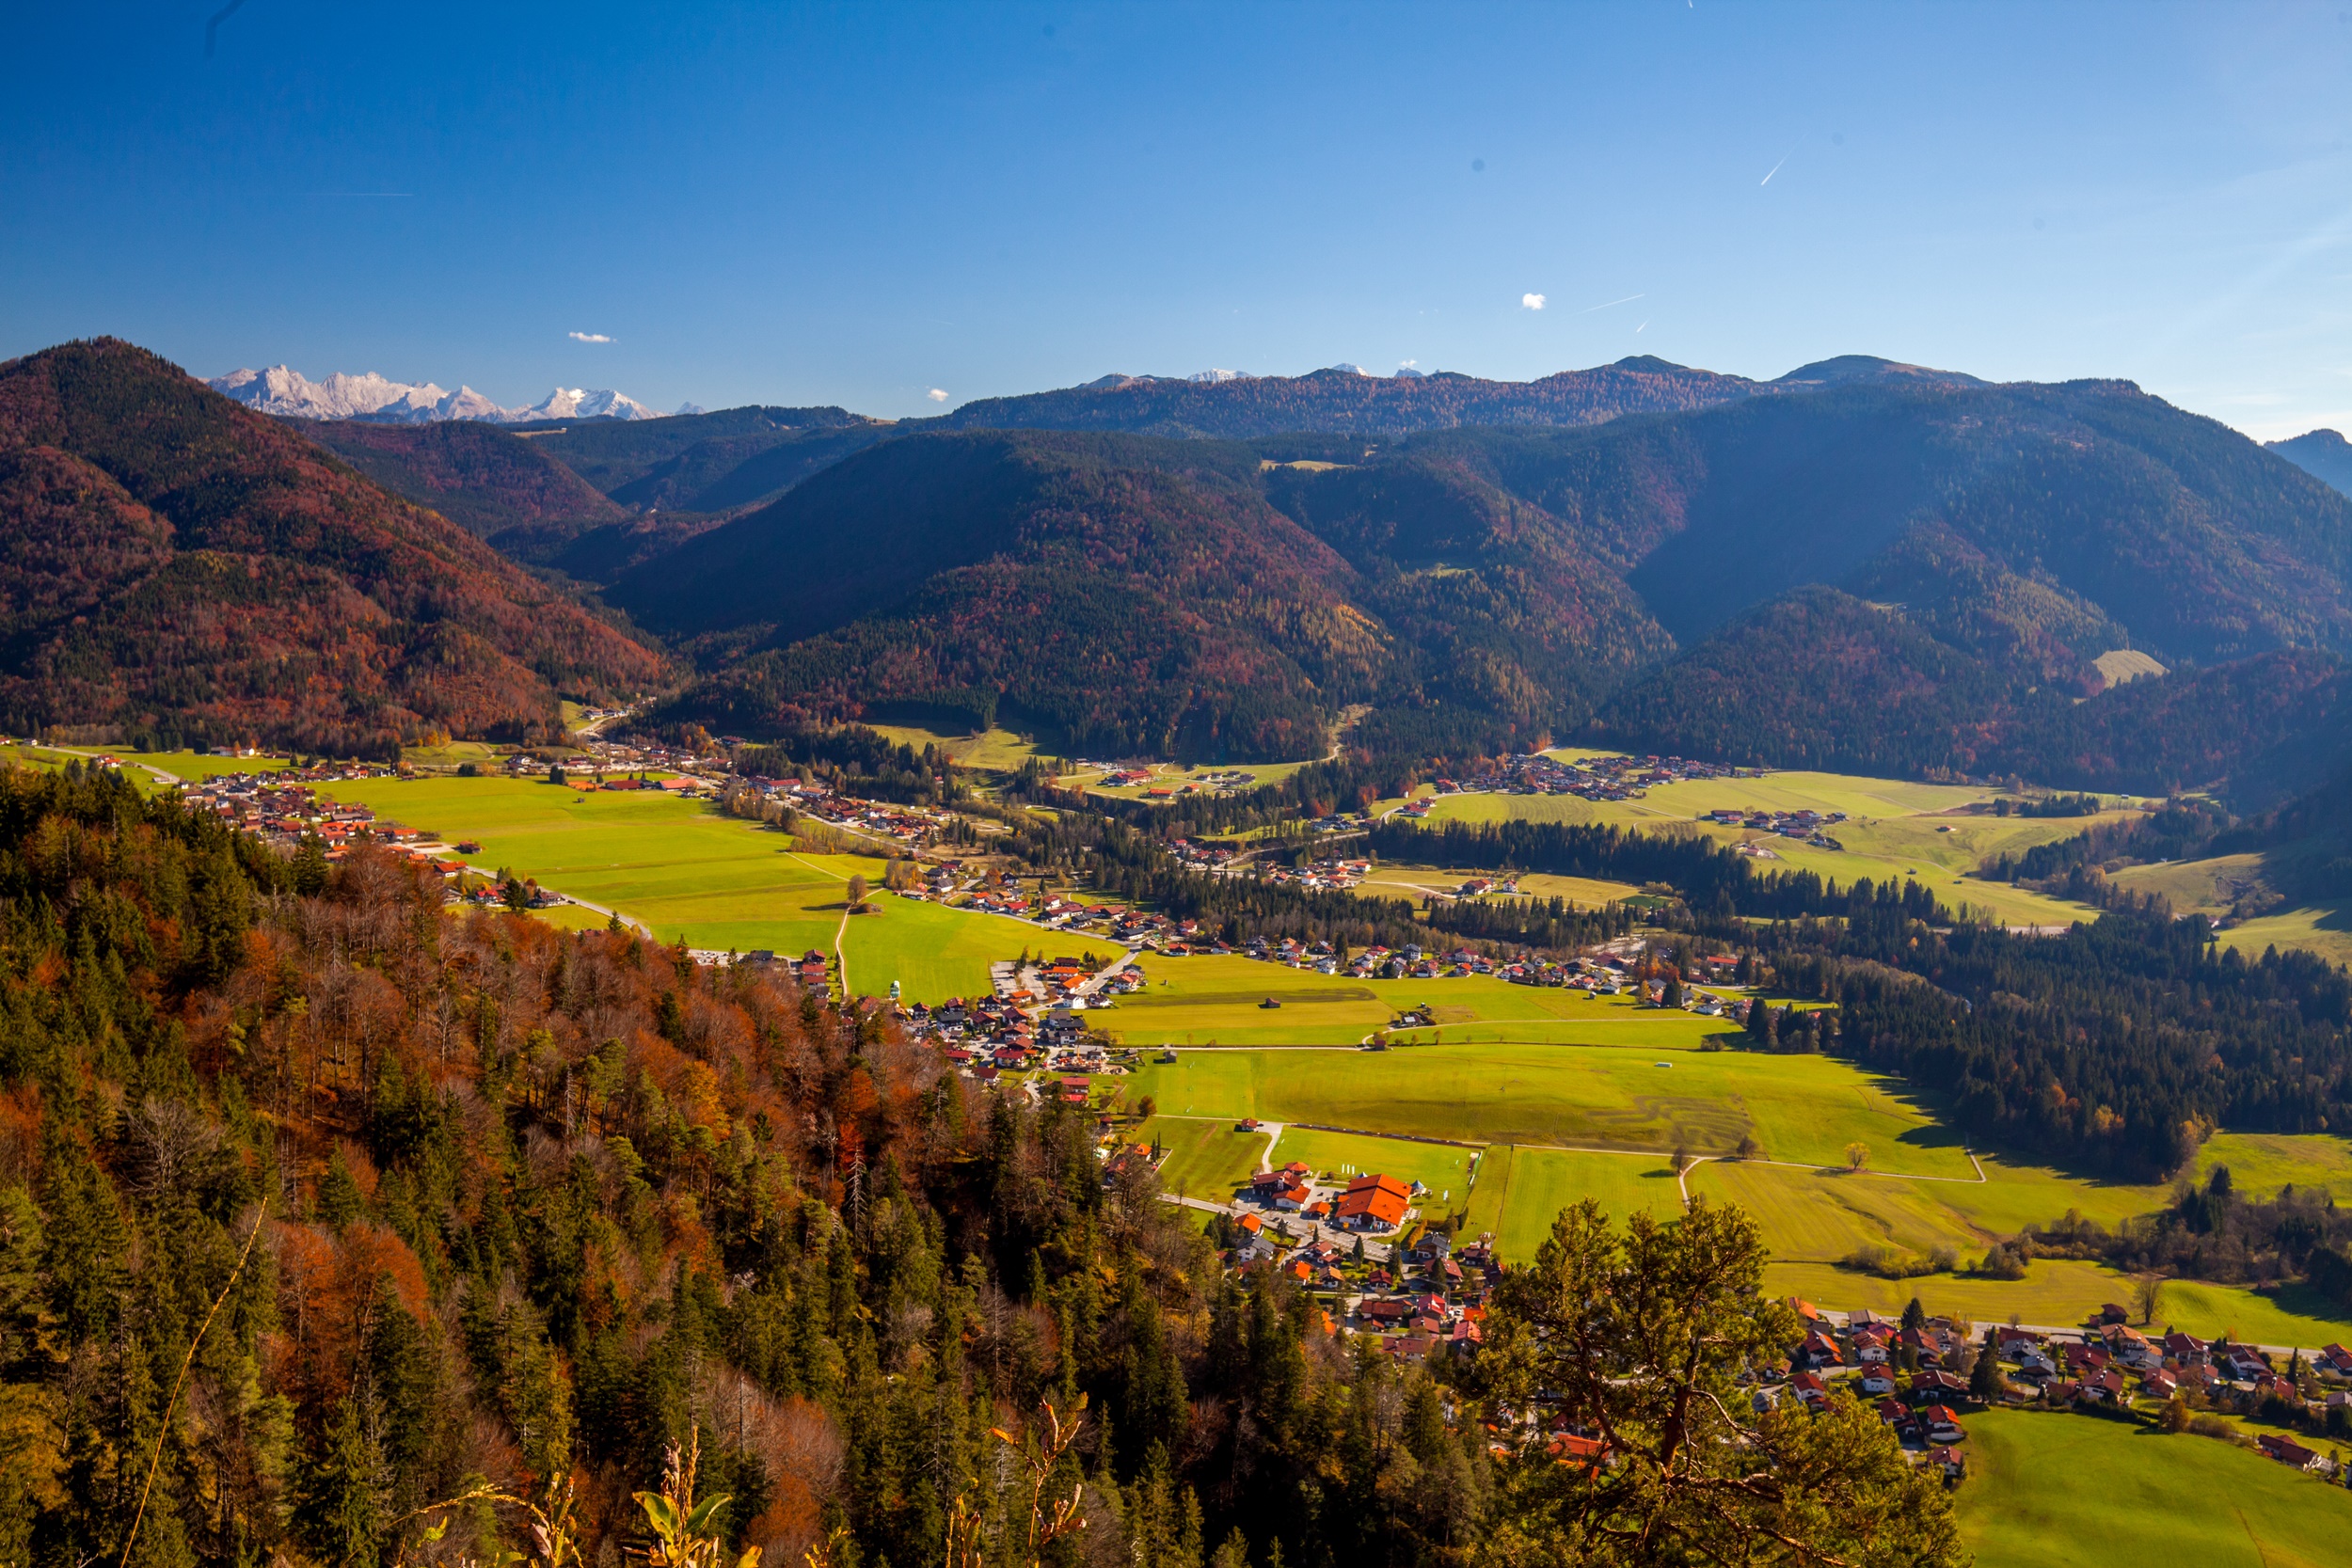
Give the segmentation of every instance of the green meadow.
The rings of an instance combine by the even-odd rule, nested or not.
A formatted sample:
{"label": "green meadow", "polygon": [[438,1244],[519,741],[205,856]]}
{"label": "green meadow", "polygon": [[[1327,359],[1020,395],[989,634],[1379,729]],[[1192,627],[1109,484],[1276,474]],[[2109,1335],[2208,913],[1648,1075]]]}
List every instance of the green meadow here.
{"label": "green meadow", "polygon": [[[1692,1046],[1708,1035],[1735,1033],[1727,1022],[1639,1006],[1629,997],[1588,998],[1569,989],[1515,986],[1492,975],[1427,980],[1358,980],[1229,956],[1173,958],[1149,956],[1140,961],[1149,985],[1103,1016],[1098,1025],[1130,1045],[1354,1045],[1409,1009],[1426,1010],[1433,1025],[1413,1037],[1442,1036],[1444,1041],[1562,1041],[1585,1038],[1598,1044]],[[1278,1009],[1263,1006],[1269,997],[1282,1004]]]}
{"label": "green meadow", "polygon": [[1232,1118],[1153,1116],[1129,1135],[1146,1145],[1156,1139],[1167,1152],[1160,1171],[1162,1186],[1169,1192],[1223,1203],[1261,1166],[1269,1138],[1265,1132],[1242,1132]]}
{"label": "green meadow", "polygon": [[[1059,939],[1030,925],[999,915],[947,908],[882,893],[873,895],[874,913],[850,917],[842,934],[842,953],[851,989],[867,994],[883,995],[894,979],[901,984],[903,1000],[936,1004],[956,997],[969,998],[991,993],[990,964],[1060,940],[1075,946],[1076,939]],[[1105,942],[1106,956],[1119,950]]]}
{"label": "green meadow", "polygon": [[1162,1113],[1310,1122],[1381,1133],[1413,1133],[1475,1142],[1727,1152],[1748,1135],[1774,1157],[1813,1164],[1839,1163],[1849,1143],[1865,1142],[1883,1167],[1923,1175],[1973,1176],[1959,1141],[1890,1084],[1832,1058],[1699,1051],[1687,1047],[1448,1045],[1370,1053],[1349,1050],[1181,1050],[1176,1064],[1143,1063],[1136,1069],[1130,1093],[1152,1095]]}
{"label": "green meadow", "polygon": [[877,894],[875,913],[845,918],[847,879],[858,873],[879,885],[882,862],[868,857],[811,855],[798,851],[789,836],[718,814],[707,805],[650,791],[576,791],[532,780],[370,780],[330,786],[335,798],[368,804],[383,817],[484,846],[473,863],[512,869],[570,897],[618,910],[650,927],[660,940],[710,949],[834,952],[838,939],[852,988],[881,995],[897,977],[907,1000],[935,1002],[988,990],[988,964],[1039,942],[1037,928],[996,916],[950,910]]}
{"label": "green meadow", "polygon": [[2215,1439],[2186,1434],[2168,1435],[2098,1418],[2057,1413],[1994,1410],[1966,1418],[1969,1473],[1957,1497],[1963,1538],[1980,1568],[2140,1568],[2153,1564],[2195,1564],[2199,1568],[2322,1568],[2352,1564],[2352,1493],[2290,1470],[2252,1451]]}
{"label": "green meadow", "polygon": [[1465,1234],[1493,1233],[1503,1257],[1516,1264],[1532,1260],[1561,1212],[1590,1196],[1620,1224],[1634,1212],[1668,1219],[1680,1211],[1680,1191],[1669,1161],[1658,1156],[1583,1152],[1499,1145],[1488,1148],[1464,1215]]}
{"label": "green meadow", "polygon": [[[1966,904],[2010,925],[2063,925],[2096,915],[2087,908],[2005,884],[1973,879],[1966,875],[2004,852],[2014,853],[2131,815],[2118,808],[2092,818],[2028,818],[1966,815],[1965,807],[1997,798],[1997,792],[1982,788],[1802,771],[1745,779],[1693,781],[1653,787],[1638,801],[1587,801],[1571,797],[1467,795],[1440,799],[1431,819],[1486,822],[1518,819],[1576,823],[1613,823],[1655,831],[1671,822],[1684,823],[1723,842],[1756,841],[1773,855],[1764,865],[1808,869],[1845,884],[1861,878],[1920,880],[1951,905]],[[1727,826],[1696,823],[1695,817],[1717,809],[1846,812],[1850,819],[1828,830],[1844,847],[1835,851]]]}

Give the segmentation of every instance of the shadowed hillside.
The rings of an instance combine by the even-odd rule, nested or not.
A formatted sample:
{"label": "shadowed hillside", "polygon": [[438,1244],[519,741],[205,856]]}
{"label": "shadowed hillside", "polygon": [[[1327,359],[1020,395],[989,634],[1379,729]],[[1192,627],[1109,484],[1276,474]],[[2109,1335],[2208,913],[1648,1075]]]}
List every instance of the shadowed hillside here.
{"label": "shadowed hillside", "polygon": [[0,510],[8,519],[0,705],[10,727],[92,726],[213,739],[255,738],[309,748],[381,752],[427,730],[518,738],[553,730],[559,695],[606,701],[661,682],[661,659],[535,581],[460,528],[367,482],[294,434],[214,392],[154,356],[116,341],[65,344],[0,368]]}

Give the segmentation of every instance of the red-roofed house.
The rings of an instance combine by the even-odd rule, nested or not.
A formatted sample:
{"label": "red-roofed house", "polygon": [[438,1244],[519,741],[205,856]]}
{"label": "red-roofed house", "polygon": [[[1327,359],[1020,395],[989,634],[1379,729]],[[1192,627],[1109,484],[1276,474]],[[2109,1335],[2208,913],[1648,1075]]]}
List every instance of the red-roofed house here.
{"label": "red-roofed house", "polygon": [[1410,1204],[1410,1190],[1397,1178],[1375,1174],[1355,1178],[1340,1199],[1336,1209],[1336,1222],[1345,1228],[1360,1231],[1391,1231],[1403,1223]]}

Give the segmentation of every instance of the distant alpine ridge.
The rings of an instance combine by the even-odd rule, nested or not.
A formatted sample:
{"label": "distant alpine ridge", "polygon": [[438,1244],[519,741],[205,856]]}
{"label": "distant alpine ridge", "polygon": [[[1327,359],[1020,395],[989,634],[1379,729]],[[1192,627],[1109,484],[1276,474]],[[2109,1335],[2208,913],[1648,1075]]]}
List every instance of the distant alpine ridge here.
{"label": "distant alpine ridge", "polygon": [[[259,372],[245,368],[207,381],[212,388],[261,412],[271,415],[321,420],[352,420],[383,423],[425,423],[448,420],[478,420],[507,424],[572,420],[640,420],[665,417],[659,412],[615,390],[555,388],[541,403],[522,407],[503,407],[464,385],[453,393],[434,384],[405,384],[372,372],[358,375],[338,372],[315,383],[282,364]],[[679,412],[701,412],[689,404]]]}

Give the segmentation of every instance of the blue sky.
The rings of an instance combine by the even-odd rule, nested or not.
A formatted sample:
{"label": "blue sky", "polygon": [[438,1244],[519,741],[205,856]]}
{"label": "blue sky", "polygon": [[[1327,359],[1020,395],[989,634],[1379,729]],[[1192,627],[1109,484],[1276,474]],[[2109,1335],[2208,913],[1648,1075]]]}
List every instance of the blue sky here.
{"label": "blue sky", "polygon": [[13,8],[0,33],[0,356],[104,331],[144,342],[201,374],[283,361],[310,375],[367,370],[530,402],[555,385],[614,387],[657,405],[831,403],[886,416],[1123,372],[1302,372],[1339,361],[1525,378],[1640,353],[1762,377],[1836,353],[1876,353],[2004,379],[2120,376],[2265,437],[2352,421],[2352,6],[1781,6],[1680,0],[1614,6],[432,6],[245,0],[206,31],[226,0]]}

